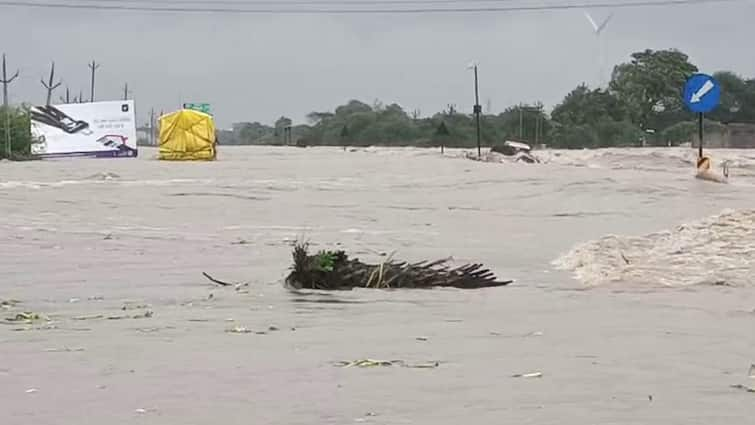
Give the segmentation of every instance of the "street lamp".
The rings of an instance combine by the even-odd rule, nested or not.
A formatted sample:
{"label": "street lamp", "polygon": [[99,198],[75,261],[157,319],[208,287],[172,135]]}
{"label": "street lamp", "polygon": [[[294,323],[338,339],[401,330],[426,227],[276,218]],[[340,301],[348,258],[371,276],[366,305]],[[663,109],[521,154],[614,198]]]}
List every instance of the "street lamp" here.
{"label": "street lamp", "polygon": [[478,158],[481,158],[481,144],[480,121],[480,116],[482,109],[479,103],[478,82],[478,64],[472,61],[467,67],[467,69],[474,69],[474,75],[475,97],[474,113],[476,117],[476,134],[477,140]]}

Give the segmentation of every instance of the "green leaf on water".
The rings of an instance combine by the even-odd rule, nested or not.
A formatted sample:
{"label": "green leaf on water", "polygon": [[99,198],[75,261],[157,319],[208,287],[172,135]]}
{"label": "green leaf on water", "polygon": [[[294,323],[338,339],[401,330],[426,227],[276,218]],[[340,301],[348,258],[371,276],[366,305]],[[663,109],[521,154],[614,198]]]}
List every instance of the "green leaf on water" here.
{"label": "green leaf on water", "polygon": [[317,255],[315,259],[315,265],[317,269],[326,272],[333,272],[335,265],[336,254],[331,251],[320,251]]}

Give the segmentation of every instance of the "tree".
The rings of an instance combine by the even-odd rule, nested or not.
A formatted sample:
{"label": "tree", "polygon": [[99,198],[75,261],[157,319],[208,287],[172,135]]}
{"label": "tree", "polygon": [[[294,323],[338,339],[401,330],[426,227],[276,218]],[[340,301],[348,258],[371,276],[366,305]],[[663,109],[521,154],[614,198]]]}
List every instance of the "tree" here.
{"label": "tree", "polygon": [[[0,158],[6,158],[6,137],[9,134],[11,143],[11,159],[26,157],[31,153],[32,136],[30,130],[30,120],[27,106],[19,107],[7,107],[0,106]],[[6,128],[6,123],[11,124]],[[8,128],[9,133],[5,133]]]}
{"label": "tree", "polygon": [[238,144],[254,144],[259,143],[269,137],[273,136],[275,132],[275,128],[261,124],[258,121],[253,123],[247,123],[242,126],[235,135]]}
{"label": "tree", "polygon": [[355,113],[364,112],[371,112],[374,110],[370,106],[364,103],[357,100],[351,100],[345,105],[340,106],[335,109],[335,116],[340,118],[344,118]]}
{"label": "tree", "polygon": [[586,85],[582,84],[570,92],[561,103],[555,106],[551,114],[551,119],[563,125],[583,125],[592,124],[606,118],[616,121],[624,120],[625,112],[619,100],[609,92],[600,89],[590,90]]}
{"label": "tree", "polygon": [[727,71],[721,71],[713,74],[713,76],[719,83],[721,87],[721,101],[719,106],[709,114],[706,114],[709,118],[723,123],[736,122],[746,122],[751,123],[755,122],[755,85],[752,80],[749,82],[733,72]]}
{"label": "tree", "polygon": [[668,112],[681,111],[683,107],[681,98],[683,87],[687,78],[697,71],[697,67],[689,62],[687,55],[677,50],[662,50],[656,51],[648,49],[644,51],[633,53],[630,62],[621,64],[615,67],[609,89],[625,106],[632,122],[636,123],[643,129],[647,129],[653,115],[663,111]]}
{"label": "tree", "polygon": [[285,134],[285,129],[292,125],[292,120],[282,115],[275,123],[274,127],[275,131],[274,133],[277,138]]}
{"label": "tree", "polygon": [[278,129],[289,127],[293,124],[291,119],[284,116],[281,116],[275,123],[275,128]]}
{"label": "tree", "polygon": [[434,133],[432,141],[434,145],[441,145],[441,153],[443,153],[446,145],[448,144],[449,140],[450,133],[445,125],[445,121],[441,121],[439,125]]}
{"label": "tree", "polygon": [[335,114],[328,112],[312,112],[307,115],[307,117],[308,121],[313,124],[317,124],[325,120],[332,118]]}

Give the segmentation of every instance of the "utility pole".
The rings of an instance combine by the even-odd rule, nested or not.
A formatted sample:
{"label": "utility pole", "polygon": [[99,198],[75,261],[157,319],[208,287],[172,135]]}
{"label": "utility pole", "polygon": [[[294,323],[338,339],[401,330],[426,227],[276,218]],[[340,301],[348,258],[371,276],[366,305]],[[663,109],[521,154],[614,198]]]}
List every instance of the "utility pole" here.
{"label": "utility pole", "polygon": [[125,83],[124,90],[124,95],[123,99],[124,101],[128,100],[129,93],[132,93],[129,91],[128,84],[129,83]]}
{"label": "utility pole", "polygon": [[94,103],[95,97],[95,74],[96,70],[101,66],[98,64],[93,60],[91,64],[88,65],[91,71],[91,96],[90,101]]}
{"label": "utility pole", "polygon": [[[62,102],[63,102],[67,104],[70,103],[70,91],[69,87],[66,87],[66,93],[65,98],[62,96],[60,96],[61,103]],[[74,100],[75,102],[75,97]]]}
{"label": "utility pole", "polygon": [[479,103],[478,80],[478,66],[476,63],[469,66],[473,68],[474,72],[475,98],[475,103],[473,111],[476,117],[476,133],[478,154],[478,158],[481,158],[481,140],[480,119],[480,115],[482,111],[482,107]]}
{"label": "utility pole", "polygon": [[46,88],[47,92],[46,102],[45,105],[50,106],[52,97],[52,92],[60,86],[61,82],[54,84],[53,82],[54,80],[55,64],[56,63],[52,62],[51,70],[49,79],[49,83],[47,83],[43,80],[41,80],[41,84]]}
{"label": "utility pole", "polygon": [[2,74],[3,94],[3,110],[5,118],[5,146],[6,156],[9,160],[11,156],[10,120],[10,114],[8,98],[8,85],[16,79],[19,75],[18,69],[13,76],[9,78],[7,77],[6,66],[6,57],[3,53],[2,62]]}
{"label": "utility pole", "polygon": [[519,132],[520,142],[523,141],[523,107],[521,103],[519,105],[519,122],[520,120],[519,127],[520,131]]}
{"label": "utility pole", "polygon": [[155,128],[154,130],[155,122],[155,115],[154,108],[152,108],[150,112],[150,130],[149,139],[150,145],[154,146],[155,144]]}

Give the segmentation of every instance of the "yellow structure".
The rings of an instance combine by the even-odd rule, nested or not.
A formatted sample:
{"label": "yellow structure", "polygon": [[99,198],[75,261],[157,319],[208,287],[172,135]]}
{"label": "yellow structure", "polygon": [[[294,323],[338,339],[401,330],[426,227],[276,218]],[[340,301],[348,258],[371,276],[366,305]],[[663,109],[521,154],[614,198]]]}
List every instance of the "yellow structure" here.
{"label": "yellow structure", "polygon": [[214,121],[210,115],[194,110],[183,109],[172,113],[161,116],[159,120],[159,159],[164,160],[214,160],[216,156],[216,133]]}

